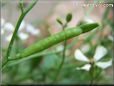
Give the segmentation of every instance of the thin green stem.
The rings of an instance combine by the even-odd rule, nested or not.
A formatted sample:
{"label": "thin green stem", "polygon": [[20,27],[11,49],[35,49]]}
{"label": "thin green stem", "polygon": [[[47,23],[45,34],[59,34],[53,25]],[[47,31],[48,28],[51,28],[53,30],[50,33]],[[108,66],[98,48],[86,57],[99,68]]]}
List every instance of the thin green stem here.
{"label": "thin green stem", "polygon": [[93,85],[94,78],[93,80],[93,75],[92,73],[91,78],[90,84]]}
{"label": "thin green stem", "polygon": [[94,82],[94,63],[91,64],[90,74],[91,78],[90,83],[92,86]]}
{"label": "thin green stem", "polygon": [[19,2],[20,6],[20,8],[23,15],[24,10],[23,5],[23,0],[20,0],[20,4]]}
{"label": "thin green stem", "polygon": [[64,48],[62,57],[62,61],[58,69],[55,80],[53,81],[56,81],[58,77],[61,70],[64,63],[64,62],[66,55],[65,57],[66,47],[66,43],[67,43],[65,39],[64,44]]}
{"label": "thin green stem", "polygon": [[11,49],[13,45],[15,39],[19,28],[22,21],[25,15],[26,14],[22,14],[19,18],[18,22],[17,23],[16,27],[11,40],[9,44],[8,50],[7,51],[6,58],[8,59],[9,54],[10,56]]}
{"label": "thin green stem", "polygon": [[[13,35],[9,44],[8,49],[6,55],[6,60],[7,58],[6,62],[8,62],[8,58],[10,54],[12,47],[14,42],[19,29],[21,23],[27,13],[32,9],[35,4],[36,4],[37,0],[32,3],[34,4],[30,4],[30,6],[24,11],[26,12],[23,12],[20,16],[15,28]],[[22,6],[21,9],[23,9]]]}
{"label": "thin green stem", "polygon": [[[62,60],[61,64],[60,64],[55,77],[54,79],[54,83],[56,81],[59,75],[63,65],[65,60],[66,55],[65,54],[66,52],[67,40],[64,40],[64,47],[62,56]],[[63,32],[67,26],[67,22],[66,24],[62,26]]]}
{"label": "thin green stem", "polygon": [[[113,41],[112,52],[114,52],[114,7],[112,8],[113,14],[113,20],[110,26],[112,27],[112,31]],[[112,81],[114,85],[114,53],[112,53],[112,60],[113,58],[112,64],[113,76],[112,75],[113,79]],[[113,5],[114,5],[114,4],[113,3]]]}
{"label": "thin green stem", "polygon": [[30,4],[26,9],[25,7],[25,12],[23,13],[27,14],[33,7],[37,2],[39,0],[34,0],[36,1],[32,0],[35,1],[31,3],[33,4]]}
{"label": "thin green stem", "polygon": [[100,72],[95,76],[94,81],[98,80],[99,76],[100,78],[101,72]]}

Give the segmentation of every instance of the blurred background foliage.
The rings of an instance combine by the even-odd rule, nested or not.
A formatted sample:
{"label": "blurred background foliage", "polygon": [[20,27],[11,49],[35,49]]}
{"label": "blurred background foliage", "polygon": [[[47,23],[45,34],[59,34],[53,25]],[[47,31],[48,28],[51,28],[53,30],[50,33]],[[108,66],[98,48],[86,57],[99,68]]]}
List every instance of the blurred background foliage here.
{"label": "blurred background foliage", "polygon": [[[95,7],[93,6],[85,7],[78,5],[76,5],[76,3],[80,4],[80,2],[76,1],[60,1],[56,0],[52,1],[48,0],[47,1],[43,0],[43,1],[39,0],[37,4],[35,6],[27,15],[24,20],[25,22],[30,24],[40,31],[40,34],[34,36],[29,34],[29,38],[26,40],[21,40],[21,39],[17,37],[14,47],[12,51],[12,56],[21,51],[26,47],[37,41],[56,33],[60,31],[62,31],[61,27],[56,20],[57,18],[61,18],[62,21],[65,22],[64,20],[66,16],[69,12],[72,13],[72,19],[70,23],[69,23],[67,27],[70,27],[77,26],[84,23],[93,21],[94,22],[98,22],[100,25],[99,29],[83,34],[77,37],[71,39],[67,41],[67,45],[66,56],[65,61],[61,70],[60,74],[57,79],[56,82],[53,82],[54,79],[57,71],[62,59],[62,53],[63,47],[64,49],[63,43],[60,43],[34,56],[34,58],[30,58],[29,60],[23,60],[17,64],[8,67],[3,70],[2,77],[2,83],[5,84],[33,84],[50,83],[71,84],[86,84],[90,83],[90,77],[87,71],[81,70],[76,70],[76,67],[83,66],[81,65],[85,64],[78,61],[74,58],[74,51],[77,49],[81,49],[84,54],[90,58],[93,57],[95,50],[98,45],[102,45],[103,46],[108,50],[108,54],[101,61],[105,61],[111,58],[112,58],[113,50],[112,51],[113,41],[113,31],[114,25],[113,20],[112,7]],[[17,20],[20,13],[20,10],[18,1],[7,0],[2,2],[1,11],[1,17],[6,21],[4,22],[9,22],[13,24],[15,26]],[[95,72],[101,72],[101,74],[100,75],[96,75],[97,77],[94,81],[94,83],[99,84],[112,84],[113,82],[113,68],[112,66],[102,71],[98,68],[95,69]],[[5,56],[7,48],[9,42],[5,40],[5,36],[6,38],[10,32],[3,32],[5,33],[2,37],[2,55],[3,61]],[[84,0],[86,1],[81,2],[81,4],[87,3],[91,3],[88,1]],[[28,2],[26,1],[24,5],[25,7],[29,4],[29,0]],[[95,0],[96,1],[90,1],[93,3],[99,3],[99,1]],[[109,3],[106,1],[102,0],[101,2]],[[111,3],[113,0],[109,2]]]}

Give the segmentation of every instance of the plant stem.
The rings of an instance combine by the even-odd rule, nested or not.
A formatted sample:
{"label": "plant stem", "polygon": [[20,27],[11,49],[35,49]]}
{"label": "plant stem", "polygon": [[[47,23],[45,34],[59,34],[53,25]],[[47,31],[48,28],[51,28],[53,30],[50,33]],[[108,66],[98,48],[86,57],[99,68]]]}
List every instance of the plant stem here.
{"label": "plant stem", "polygon": [[27,14],[33,7],[37,2],[39,0],[32,0],[35,1],[31,3],[33,4],[30,4],[26,9],[25,7],[25,12],[23,13]]}
{"label": "plant stem", "polygon": [[19,18],[19,19],[17,23],[16,27],[11,40],[9,44],[9,45],[6,56],[6,57],[8,61],[8,57],[11,51],[11,49],[12,47],[16,36],[20,25],[25,15],[26,14],[22,14]]}
{"label": "plant stem", "polygon": [[[54,83],[56,81],[59,75],[61,70],[64,63],[64,62],[66,55],[65,54],[66,52],[67,40],[64,40],[64,47],[62,55],[62,60],[61,64],[60,64],[55,77],[54,79]],[[62,30],[63,28],[63,32],[67,26],[67,22],[64,26],[63,24]]]}
{"label": "plant stem", "polygon": [[22,14],[24,12],[23,5],[23,0],[20,0],[20,7]]}
{"label": "plant stem", "polygon": [[[31,8],[32,10],[32,8],[36,3],[37,0],[35,2],[28,7],[25,11],[26,12],[23,12],[19,18],[18,22],[17,23],[16,27],[11,40],[9,45],[8,50],[6,56],[8,60],[8,57],[11,51],[12,46],[16,37],[17,33],[21,23],[25,16],[30,10]],[[21,9],[23,9],[22,6]]]}
{"label": "plant stem", "polygon": [[[6,60],[5,65],[8,61],[8,58],[10,54],[12,47],[18,32],[20,26],[22,21],[27,13],[32,9],[35,4],[36,4],[37,0],[35,1],[31,4],[29,5],[25,11],[26,12],[23,11],[20,16],[15,28],[13,35],[9,44],[8,49],[6,55]],[[23,7],[21,5],[21,10],[23,10]]]}
{"label": "plant stem", "polygon": [[93,85],[94,81],[94,63],[91,64],[90,74],[91,78],[90,83],[90,85]]}
{"label": "plant stem", "polygon": [[[113,42],[113,46],[112,51],[114,52],[114,7],[112,8],[113,14],[113,22],[111,26],[112,26],[112,30]],[[114,53],[111,53],[113,54],[113,58],[112,56],[113,60],[112,64],[113,70],[113,81],[112,81],[114,85]],[[113,5],[114,5],[114,4],[113,3]]]}
{"label": "plant stem", "polygon": [[91,78],[90,84],[93,85],[93,80],[94,82],[93,78],[93,74],[92,73]]}

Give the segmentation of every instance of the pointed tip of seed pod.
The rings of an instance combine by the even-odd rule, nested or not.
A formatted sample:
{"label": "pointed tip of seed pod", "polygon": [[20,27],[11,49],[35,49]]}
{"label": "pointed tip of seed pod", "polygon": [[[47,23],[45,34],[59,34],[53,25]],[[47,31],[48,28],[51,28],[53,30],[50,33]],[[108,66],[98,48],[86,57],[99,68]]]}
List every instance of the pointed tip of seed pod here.
{"label": "pointed tip of seed pod", "polygon": [[87,24],[85,24],[78,26],[82,29],[83,33],[84,33],[92,30],[99,26],[99,24],[97,23],[91,23]]}

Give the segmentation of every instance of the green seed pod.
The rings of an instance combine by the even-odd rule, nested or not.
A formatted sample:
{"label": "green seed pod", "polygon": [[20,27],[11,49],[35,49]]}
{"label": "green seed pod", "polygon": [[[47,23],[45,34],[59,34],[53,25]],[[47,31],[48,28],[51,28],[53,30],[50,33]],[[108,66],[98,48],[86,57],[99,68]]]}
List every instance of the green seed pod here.
{"label": "green seed pod", "polygon": [[20,58],[26,57],[33,54],[37,53],[46,49],[54,45],[63,41],[71,38],[77,36],[81,34],[89,31],[97,27],[99,25],[96,23],[91,23],[93,24],[89,24],[81,25],[82,26],[70,28],[58,33],[44,39],[35,43],[36,44],[33,44],[27,48],[23,50],[19,55],[18,53],[18,57],[22,57]]}

